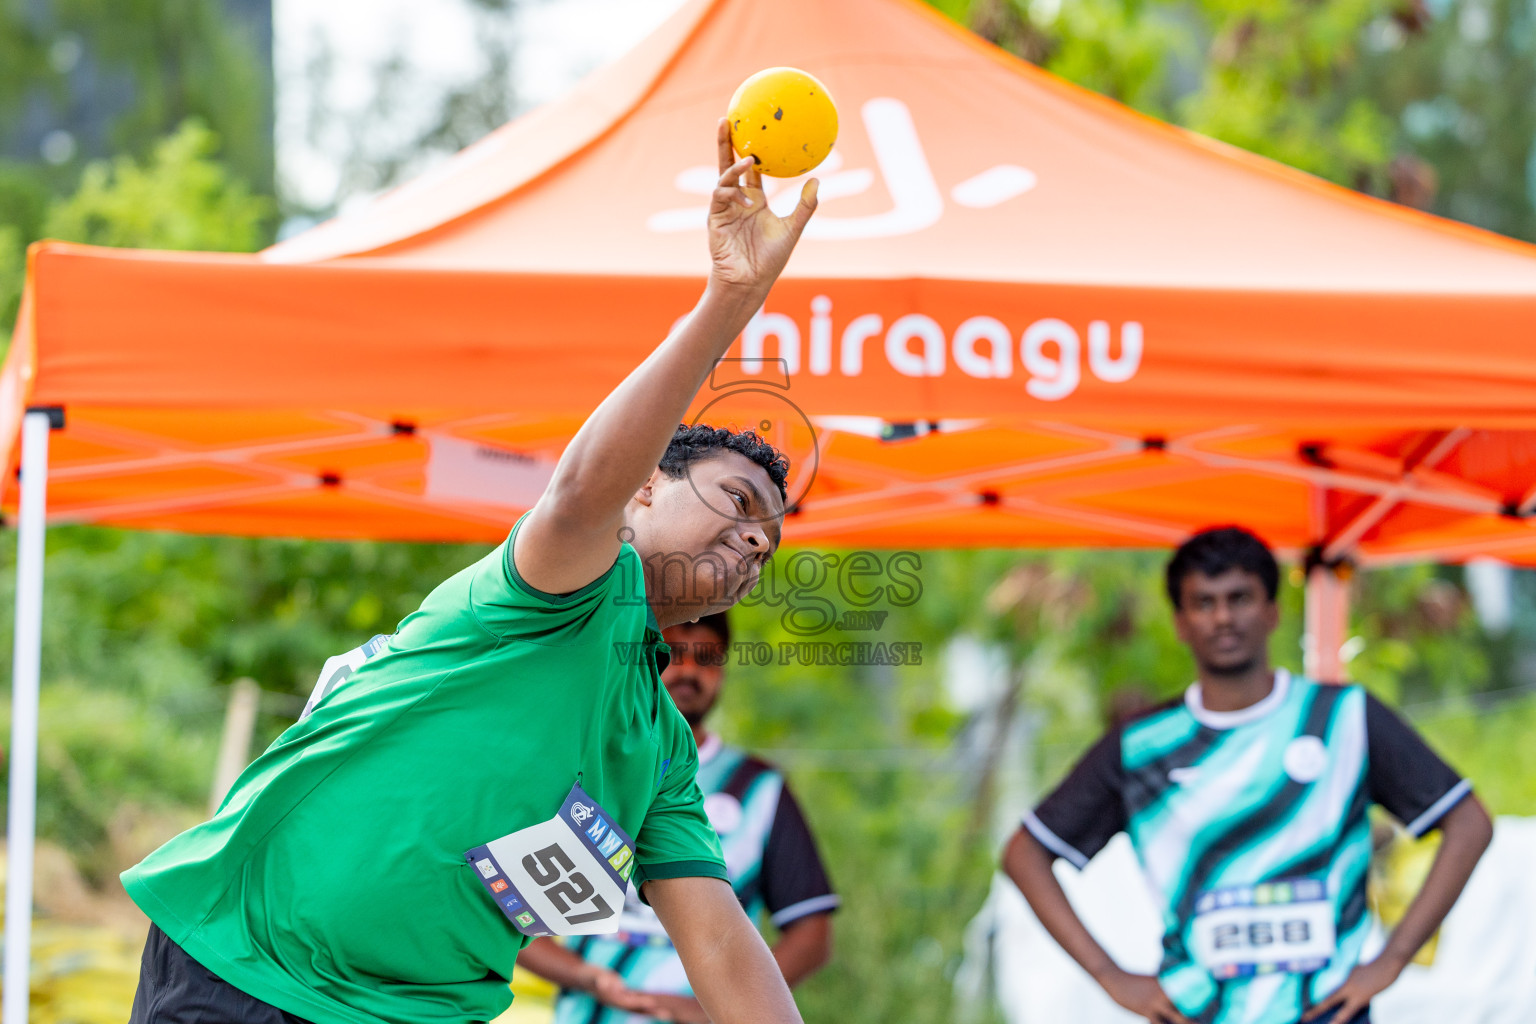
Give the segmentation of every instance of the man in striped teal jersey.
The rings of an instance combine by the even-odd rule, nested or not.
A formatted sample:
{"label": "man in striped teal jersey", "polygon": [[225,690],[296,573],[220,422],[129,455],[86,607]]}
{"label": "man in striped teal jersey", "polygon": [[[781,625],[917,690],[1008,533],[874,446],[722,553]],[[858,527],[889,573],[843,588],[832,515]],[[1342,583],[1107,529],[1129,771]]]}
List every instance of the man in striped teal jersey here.
{"label": "man in striped teal jersey", "polygon": [[[1199,533],[1180,547],[1167,567],[1167,587],[1179,636],[1194,656],[1199,676],[1181,699],[1138,716],[1103,736],[1054,792],[1027,816],[1004,852],[1004,865],[1047,930],[1119,1004],[1156,1022],[1219,1024],[1296,1024],[1300,1021],[1366,1022],[1371,998],[1390,985],[1447,914],[1491,837],[1491,822],[1469,787],[1400,718],[1358,687],[1329,685],[1270,669],[1267,641],[1278,623],[1278,568],[1268,548],[1248,531],[1229,527]],[[1081,868],[1119,831],[1127,832],[1164,915],[1163,960],[1157,976],[1132,975],[1117,966],[1081,924],[1051,870],[1058,856]],[[1365,889],[1371,843],[1366,811],[1370,802],[1383,806],[1416,835],[1439,827],[1444,839],[1425,885],[1376,960],[1359,963],[1369,925]]]}
{"label": "man in striped teal jersey", "polygon": [[[780,770],[742,750],[726,744],[704,724],[719,698],[730,647],[730,627],[726,612],[666,628],[663,635],[670,649],[670,662],[660,676],[671,698],[691,728],[698,748],[697,778],[708,817],[719,838],[734,892],[750,920],[768,919],[779,935],[770,952],[791,987],[825,965],[831,954],[831,915],[839,906],[809,827]],[[708,1024],[709,1018],[695,996],[678,954],[654,911],[640,903],[631,888],[616,935],[584,936],[563,946],[550,939],[536,939],[520,956],[517,964],[561,985],[554,1024],[642,1024],[656,1020]]]}

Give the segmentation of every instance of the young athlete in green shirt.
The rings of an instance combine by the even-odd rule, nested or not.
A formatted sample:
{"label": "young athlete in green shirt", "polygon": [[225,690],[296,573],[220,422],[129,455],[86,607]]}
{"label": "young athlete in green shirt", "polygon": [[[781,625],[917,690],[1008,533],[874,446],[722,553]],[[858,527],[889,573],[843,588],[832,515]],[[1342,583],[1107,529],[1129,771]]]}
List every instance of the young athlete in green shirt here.
{"label": "young athlete in green shirt", "polygon": [[710,371],[763,302],[815,208],[814,181],[787,219],[770,212],[750,159],[735,162],[723,120],[717,134],[721,173],[709,214],[710,279],[693,314],[600,405],[569,444],[545,493],[498,550],[439,586],[391,637],[379,637],[327,667],[305,716],[245,771],[213,819],[177,837],[124,875],[125,888],[153,921],[132,1019],[136,1024],[352,1024],[486,1021],[504,1010],[515,956],[532,934],[582,934],[613,930],[624,883],[633,880],[666,926],[711,1018],[723,1024],[789,1024],[800,1020],[781,973],[732,892],[697,783],[697,752],[690,730],[660,685],[661,628],[730,606],[750,590],[779,541],[787,462],[753,435],[677,426]]}

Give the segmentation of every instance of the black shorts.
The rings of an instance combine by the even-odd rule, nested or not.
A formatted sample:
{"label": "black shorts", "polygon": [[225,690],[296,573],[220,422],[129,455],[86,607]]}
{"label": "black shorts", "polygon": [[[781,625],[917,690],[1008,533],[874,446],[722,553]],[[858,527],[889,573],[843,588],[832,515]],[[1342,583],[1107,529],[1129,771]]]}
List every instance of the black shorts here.
{"label": "black shorts", "polygon": [[141,964],[141,974],[131,1013],[130,1024],[310,1024],[304,1020],[254,998],[229,984],[203,966],[172,941],[156,926],[151,925]]}

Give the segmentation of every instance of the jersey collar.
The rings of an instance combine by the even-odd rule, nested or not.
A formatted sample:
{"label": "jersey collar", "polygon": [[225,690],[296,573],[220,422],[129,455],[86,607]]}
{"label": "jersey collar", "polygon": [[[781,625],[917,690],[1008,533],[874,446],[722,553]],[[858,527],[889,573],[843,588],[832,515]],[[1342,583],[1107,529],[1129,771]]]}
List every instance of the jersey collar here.
{"label": "jersey collar", "polygon": [[1198,722],[1213,729],[1229,729],[1259,720],[1277,708],[1285,699],[1289,689],[1291,678],[1289,672],[1282,667],[1275,670],[1273,686],[1270,693],[1250,706],[1232,711],[1211,711],[1204,706],[1200,682],[1194,682],[1185,691],[1185,704],[1189,711]]}

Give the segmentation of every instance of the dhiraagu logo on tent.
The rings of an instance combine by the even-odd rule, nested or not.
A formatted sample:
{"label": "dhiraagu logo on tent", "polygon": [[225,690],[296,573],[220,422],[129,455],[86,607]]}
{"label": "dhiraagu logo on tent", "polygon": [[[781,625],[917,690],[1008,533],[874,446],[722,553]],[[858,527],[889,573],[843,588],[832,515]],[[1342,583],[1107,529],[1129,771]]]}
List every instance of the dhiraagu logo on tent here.
{"label": "dhiraagu logo on tent", "polygon": [[861,376],[872,359],[883,355],[885,363],[898,374],[911,377],[938,377],[953,372],[980,379],[1024,378],[1024,390],[1034,398],[1052,402],[1068,397],[1078,389],[1085,370],[1106,383],[1130,381],[1140,367],[1144,342],[1143,324],[1128,320],[1119,325],[1118,340],[1108,320],[1089,320],[1084,333],[1066,320],[1047,316],[1024,324],[1019,331],[994,316],[981,315],[964,318],[950,334],[936,319],[920,313],[905,314],[889,323],[878,313],[860,313],[835,320],[832,298],[819,294],[811,299],[806,333],[795,316],[779,311],[759,310],[741,334],[740,351],[744,372],[755,372],[764,360],[778,359],[791,377],[807,370],[813,376]]}
{"label": "dhiraagu logo on tent", "polygon": [[[882,238],[912,234],[939,221],[945,208],[944,194],[936,181],[907,106],[899,100],[883,96],[864,103],[861,113],[878,169],[893,203],[887,211],[861,216],[837,216],[836,200],[867,193],[875,182],[875,171],[869,168],[843,168],[841,155],[836,148],[814,174],[821,179],[818,212],[805,231],[806,239],[843,240]],[[982,210],[997,206],[1031,190],[1038,181],[1033,171],[1013,164],[999,164],[979,171],[948,189],[949,199],[959,205]],[[667,233],[704,229],[708,205],[692,205],[656,212],[647,222],[652,232]],[[674,181],[679,191],[704,197],[711,196],[720,172],[714,166],[700,165],[683,170]],[[785,216],[799,200],[799,181],[764,180],[773,211]]]}
{"label": "dhiraagu logo on tent", "polygon": [[[991,315],[965,317],[950,333],[933,317],[913,312],[888,321],[874,312],[835,313],[831,296],[814,295],[803,319],[783,310],[759,310],[741,333],[739,353],[743,373],[756,374],[767,363],[777,363],[788,378],[807,372],[812,376],[862,377],[868,364],[880,358],[896,373],[911,377],[940,377],[952,372],[980,379],[1006,380],[1022,376],[1027,394],[1048,402],[1065,399],[1077,390],[1086,372],[1107,383],[1122,383],[1134,378],[1141,364],[1145,333],[1139,321],[1120,322],[1117,338],[1109,320],[1090,320],[1081,332],[1077,325],[1055,317],[1041,317],[1015,328]],[[688,314],[670,328],[675,331]]]}
{"label": "dhiraagu logo on tent", "polygon": [[[766,309],[754,316],[742,335],[740,354],[745,370],[755,372],[765,359],[781,361],[788,375],[860,377],[882,354],[889,369],[908,377],[940,377],[950,372],[981,379],[1023,378],[1026,393],[1042,401],[1058,401],[1075,393],[1087,373],[1106,383],[1122,383],[1134,377],[1142,363],[1144,328],[1139,321],[1090,320],[1080,324],[1049,316],[1012,326],[989,314],[966,317],[950,333],[933,318],[918,312],[888,319],[877,312],[834,310],[831,296],[814,296],[805,315]],[[805,238],[829,240],[873,239],[911,234],[939,222],[945,207],[945,194],[936,181],[906,104],[887,96],[867,101],[860,110],[879,172],[893,204],[887,211],[863,216],[837,216],[836,200],[866,193],[875,185],[875,169],[843,167],[837,149],[814,173],[822,179],[818,212],[807,227]],[[1029,192],[1038,183],[1034,171],[1012,164],[998,164],[979,171],[948,189],[949,201],[977,210],[996,207]],[[650,230],[660,233],[704,230],[708,206],[692,205],[659,211],[647,219]],[[712,193],[718,174],[715,167],[700,165],[683,170],[674,181],[680,191],[706,198]],[[799,200],[799,181],[764,180],[772,209],[785,216]]]}

